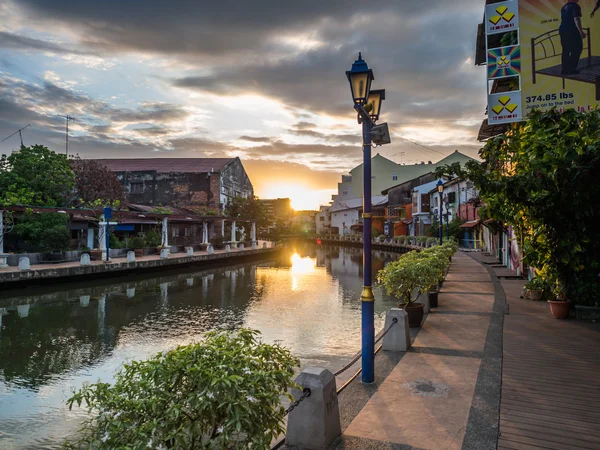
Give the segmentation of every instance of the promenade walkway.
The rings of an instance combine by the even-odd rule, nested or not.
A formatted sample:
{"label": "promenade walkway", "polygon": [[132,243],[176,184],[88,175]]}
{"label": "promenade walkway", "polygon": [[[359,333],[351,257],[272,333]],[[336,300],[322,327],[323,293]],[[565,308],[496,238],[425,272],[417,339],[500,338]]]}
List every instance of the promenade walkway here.
{"label": "promenade walkway", "polygon": [[376,382],[370,386],[355,381],[339,397],[343,435],[334,449],[497,449],[526,450],[549,449],[600,449],[600,383],[599,325],[574,321],[559,321],[551,317],[546,303],[536,303],[519,298],[525,281],[502,278],[517,275],[504,268],[490,266],[494,260],[479,253],[457,253],[439,297],[439,307],[432,310],[416,335],[410,352],[397,354],[383,353],[376,358]]}

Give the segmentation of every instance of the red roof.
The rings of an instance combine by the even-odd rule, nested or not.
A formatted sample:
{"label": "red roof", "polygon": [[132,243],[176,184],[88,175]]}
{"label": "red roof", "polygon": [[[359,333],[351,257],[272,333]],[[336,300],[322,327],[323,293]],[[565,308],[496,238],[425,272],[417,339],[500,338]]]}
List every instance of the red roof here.
{"label": "red roof", "polygon": [[218,172],[228,164],[234,160],[234,158],[135,158],[131,159],[97,159],[96,161],[106,166],[113,172],[127,172],[150,171],[155,171],[159,173],[170,173],[174,172],[191,173],[207,173],[213,171]]}

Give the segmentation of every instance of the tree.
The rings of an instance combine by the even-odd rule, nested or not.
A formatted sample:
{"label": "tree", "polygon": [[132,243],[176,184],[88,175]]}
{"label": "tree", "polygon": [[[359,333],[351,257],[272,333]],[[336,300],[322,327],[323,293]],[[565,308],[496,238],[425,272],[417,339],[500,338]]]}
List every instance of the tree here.
{"label": "tree", "polygon": [[24,147],[8,156],[3,154],[0,160],[0,205],[61,206],[65,205],[72,192],[75,177],[67,159],[65,155],[58,154],[41,145],[36,145],[29,147]]}
{"label": "tree", "polygon": [[113,449],[118,448],[138,449],[155,448],[194,449],[269,449],[271,441],[284,431],[283,423],[284,409],[281,405],[281,395],[293,401],[287,390],[294,386],[292,379],[299,360],[278,344],[271,345],[260,342],[258,330],[240,329],[234,332],[216,331],[207,333],[202,342],[161,353],[146,361],[133,361],[127,364],[117,373],[114,385],[99,383],[85,386],[68,400],[69,408],[86,403],[93,417],[85,422],[79,442],[73,443],[73,448]]}
{"label": "tree", "polygon": [[71,168],[75,174],[76,206],[100,207],[109,204],[115,207],[119,206],[124,200],[125,196],[123,187],[114,173],[106,166],[94,160],[87,160],[76,157],[70,160]]}
{"label": "tree", "polygon": [[481,153],[484,164],[467,164],[467,175],[476,185],[486,206],[486,215],[502,223],[511,225],[523,242],[524,262],[536,268],[541,275],[555,283],[558,293],[565,294],[572,302],[594,304],[600,303],[600,284],[598,278],[600,267],[600,185],[600,116],[599,112],[582,113],[569,109],[563,113],[553,110],[546,112],[532,112],[528,121],[513,125],[508,132],[488,141]]}
{"label": "tree", "polygon": [[227,204],[224,213],[226,217],[243,219],[256,221],[258,227],[265,227],[268,223],[268,218],[264,206],[259,202],[257,197],[246,198],[240,197],[234,197]]}
{"label": "tree", "polygon": [[66,249],[70,243],[70,234],[67,228],[68,215],[60,213],[35,213],[28,211],[18,219],[14,227],[13,233],[25,241],[25,248],[29,251],[34,251],[45,250],[49,251]]}

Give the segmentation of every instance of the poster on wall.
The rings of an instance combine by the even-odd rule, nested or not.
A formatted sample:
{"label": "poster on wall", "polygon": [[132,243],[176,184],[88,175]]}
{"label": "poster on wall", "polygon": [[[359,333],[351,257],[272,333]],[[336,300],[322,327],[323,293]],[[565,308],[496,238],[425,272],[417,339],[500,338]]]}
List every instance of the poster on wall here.
{"label": "poster on wall", "polygon": [[600,101],[600,13],[598,0],[519,0],[519,19],[522,67],[521,73],[522,101],[525,108],[525,114],[533,109],[546,110],[555,107],[559,110],[574,108],[580,111],[589,111],[597,108]]}
{"label": "poster on wall", "polygon": [[[487,77],[491,83],[504,78],[513,77],[514,91],[488,95],[488,123],[493,124],[508,123],[524,120],[533,109],[545,111],[554,108],[560,111],[572,108],[582,112],[594,110],[600,107],[600,0],[512,0],[486,6]],[[506,45],[500,37],[505,36],[507,32],[515,32],[511,45]]]}

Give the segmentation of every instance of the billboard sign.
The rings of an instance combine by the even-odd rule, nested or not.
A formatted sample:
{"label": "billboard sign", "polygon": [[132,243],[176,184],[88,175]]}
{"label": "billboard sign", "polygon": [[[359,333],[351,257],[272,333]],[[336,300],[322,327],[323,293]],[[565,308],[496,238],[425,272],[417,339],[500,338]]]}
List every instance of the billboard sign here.
{"label": "billboard sign", "polygon": [[[546,110],[555,107],[560,110],[575,108],[580,111],[594,110],[600,102],[600,13],[591,17],[598,0],[581,0],[577,2],[568,2],[564,0],[519,0],[521,21],[520,22],[521,50],[523,62],[522,79],[523,101],[526,113],[533,109]],[[580,32],[575,19],[580,16],[581,28]]]}
{"label": "billboard sign", "polygon": [[[600,2],[596,0],[512,0],[486,6],[487,78],[490,86],[504,78],[512,78],[511,82],[504,82],[494,94],[488,93],[488,124],[497,124],[521,121],[534,109],[544,111],[555,107],[560,111],[573,107],[579,111],[596,110],[600,104],[600,11],[596,14]],[[511,39],[502,40],[500,35],[512,31],[516,33]]]}

